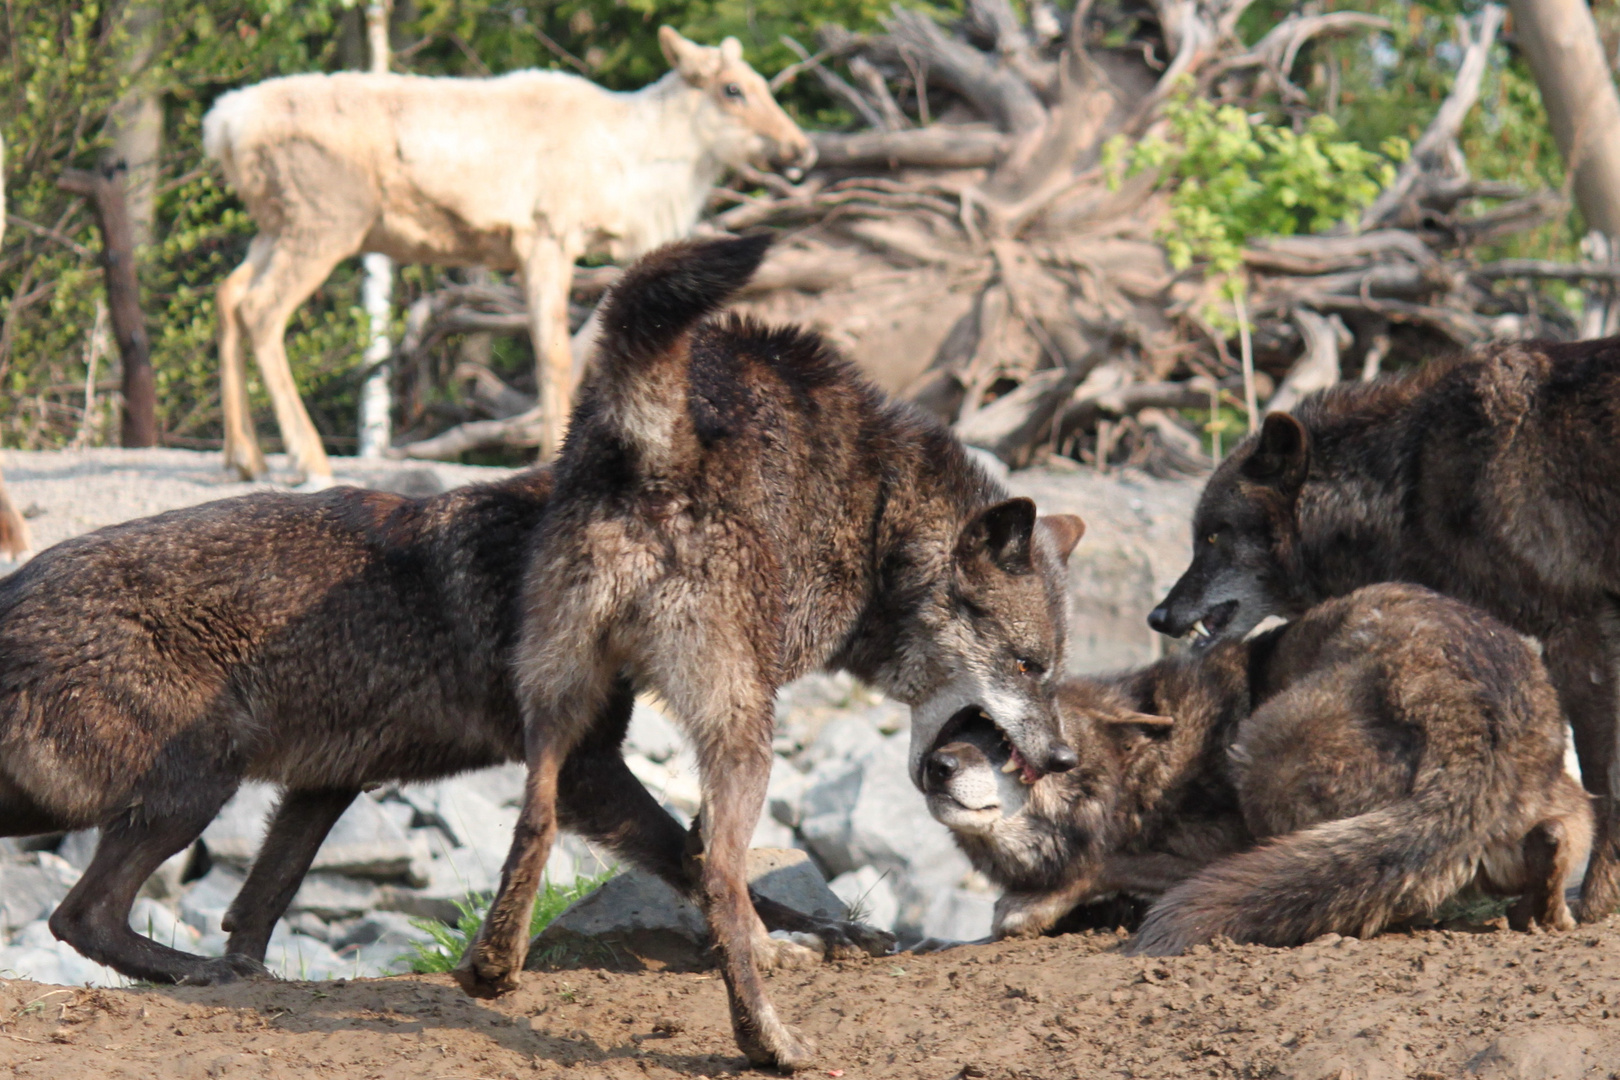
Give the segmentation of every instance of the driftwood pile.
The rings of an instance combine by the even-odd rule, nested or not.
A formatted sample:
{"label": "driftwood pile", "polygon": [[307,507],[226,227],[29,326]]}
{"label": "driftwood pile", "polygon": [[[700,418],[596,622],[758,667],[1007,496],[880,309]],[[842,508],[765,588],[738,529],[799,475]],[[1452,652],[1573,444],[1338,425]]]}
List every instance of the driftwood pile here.
{"label": "driftwood pile", "polygon": [[[783,234],[743,306],[767,317],[816,325],[882,385],[947,418],[964,438],[1016,466],[1057,453],[1101,467],[1128,462],[1159,471],[1194,471],[1209,464],[1203,432],[1219,404],[1244,409],[1243,350],[1253,350],[1252,394],[1263,408],[1286,408],[1313,389],[1490,340],[1613,332],[1620,305],[1608,301],[1620,270],[1600,243],[1584,263],[1478,262],[1472,251],[1567,211],[1561,195],[1471,179],[1456,137],[1475,100],[1503,11],[1493,5],[1458,28],[1465,49],[1453,90],[1390,186],[1351,229],[1256,242],[1246,254],[1248,336],[1207,318],[1215,292],[1197,269],[1175,273],[1159,241],[1167,197],[1152,174],[1112,183],[1100,164],[1105,141],[1146,135],[1170,92],[1190,81],[1197,95],[1309,117],[1305,94],[1294,80],[1303,50],[1325,35],[1378,32],[1383,20],[1357,13],[1292,14],[1249,48],[1234,31],[1248,0],[1081,0],[1072,16],[1044,2],[1026,3],[1027,23],[1006,0],[968,0],[968,17],[954,30],[897,6],[882,34],[863,36],[825,25],[814,43],[789,42],[803,58],[775,79],[814,78],[864,122],[862,131],[816,133],[820,163],[801,183],[748,173],[717,193],[707,228],[734,232],[770,228]],[[400,447],[401,456],[448,457],[480,445],[522,445],[531,435],[516,422],[533,400],[487,367],[488,334],[524,331],[517,290],[487,278],[428,294],[411,309],[400,368],[409,429],[432,437]],[[1589,300],[1582,326],[1540,297],[1538,278],[1586,282]],[[580,272],[575,284],[576,326],[617,275],[612,267]],[[441,388],[452,379],[464,386],[463,405],[445,406]],[[458,353],[441,345],[461,334]]]}

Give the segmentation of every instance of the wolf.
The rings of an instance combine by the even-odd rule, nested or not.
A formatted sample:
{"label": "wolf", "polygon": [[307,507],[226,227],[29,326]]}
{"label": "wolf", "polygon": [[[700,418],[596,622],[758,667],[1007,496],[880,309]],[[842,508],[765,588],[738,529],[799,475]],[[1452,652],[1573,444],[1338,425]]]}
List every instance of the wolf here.
{"label": "wolf", "polygon": [[1155,898],[1128,950],[1148,954],[1176,953],[1217,936],[1272,945],[1300,944],[1329,931],[1365,938],[1398,919],[1427,913],[1470,882],[1490,893],[1520,897],[1509,912],[1515,927],[1572,928],[1563,883],[1587,854],[1593,824],[1589,799],[1563,768],[1564,728],[1555,693],[1536,655],[1517,634],[1477,610],[1419,587],[1385,583],[1325,602],[1297,620],[1246,642],[1228,640],[1113,678],[1071,680],[1061,692],[1065,732],[1081,759],[1075,770],[1028,785],[1005,769],[1006,751],[997,734],[972,719],[943,732],[925,767],[929,807],[978,868],[1007,890],[995,909],[998,937],[1045,933],[1079,902],[1117,892]]}
{"label": "wolf", "polygon": [[791,1070],[805,1065],[813,1050],[776,1015],[763,990],[761,967],[794,962],[795,945],[771,939],[747,902],[741,858],[762,805],[769,768],[773,694],[783,682],[816,668],[849,671],[913,708],[914,771],[933,735],[959,708],[978,702],[1010,741],[1015,761],[1032,777],[1073,767],[1076,755],[1060,735],[1054,698],[1065,649],[1065,560],[1084,527],[1077,517],[1038,518],[1032,502],[1011,497],[973,463],[948,429],[880,393],[811,333],[711,314],[750,278],[767,249],[766,238],[748,236],[669,245],[631,266],[606,303],[597,360],[581,391],[559,459],[552,506],[533,538],[516,660],[529,777],[524,805],[490,915],[457,972],[472,993],[491,994],[514,988],[524,957],[528,914],[553,835],[558,772],[617,679],[659,693],[696,747],[702,791],[702,899],[730,997],[735,1036],[750,1060]]}
{"label": "wolf", "polygon": [[1192,563],[1148,619],[1156,631],[1206,641],[1243,635],[1265,618],[1294,616],[1323,600],[1378,581],[1405,581],[1427,586],[1482,608],[1518,632],[1537,638],[1573,733],[1583,781],[1597,801],[1597,834],[1576,914],[1587,922],[1603,917],[1620,902],[1620,782],[1616,716],[1620,703],[1620,407],[1620,338],[1566,344],[1538,342],[1496,346],[1431,362],[1415,372],[1330,389],[1307,399],[1290,414],[1274,413],[1212,474],[1194,515]]}
{"label": "wolf", "polygon": [[[117,525],[53,546],[0,584],[0,836],[100,827],[103,836],[90,865],[50,918],[52,932],[86,955],[138,980],[207,984],[260,974],[269,939],[330,828],[366,785],[430,779],[522,758],[524,731],[508,659],[519,635],[518,605],[528,537],[545,518],[553,485],[548,469],[421,499],[344,487],[316,494],[258,493]],[[245,778],[274,782],[285,789],[258,856],[226,918],[227,956],[205,959],[158,944],[131,930],[127,918],[137,890],[162,861],[190,844]],[[558,801],[563,823],[691,894],[696,884],[683,854],[687,833],[631,775],[620,754],[634,698],[623,684],[608,694],[593,727],[562,768]],[[777,929],[814,933],[836,953],[886,950],[892,938],[867,928],[806,918],[762,899],[762,915]]]}

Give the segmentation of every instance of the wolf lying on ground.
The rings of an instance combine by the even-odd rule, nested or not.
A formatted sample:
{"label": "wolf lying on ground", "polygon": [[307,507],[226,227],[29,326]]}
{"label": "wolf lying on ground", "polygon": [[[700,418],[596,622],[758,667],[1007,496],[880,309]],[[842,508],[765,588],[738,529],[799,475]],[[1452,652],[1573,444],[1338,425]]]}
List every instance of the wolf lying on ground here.
{"label": "wolf lying on ground", "polygon": [[1576,914],[1585,921],[1602,918],[1620,903],[1620,725],[1620,374],[1620,338],[1564,344],[1537,342],[1503,345],[1431,363],[1415,372],[1331,389],[1300,403],[1293,415],[1274,414],[1215,471],[1194,514],[1194,561],[1148,620],[1155,630],[1175,636],[1241,637],[1268,615],[1295,616],[1320,601],[1378,581],[1412,581],[1477,605],[1515,629],[1543,641],[1547,668],[1573,729],[1583,782],[1596,799],[1597,836]]}
{"label": "wolf lying on ground", "polygon": [[929,806],[978,868],[1006,890],[996,909],[997,936],[1039,935],[1081,901],[1115,892],[1157,897],[1130,948],[1139,953],[1175,953],[1219,935],[1269,945],[1300,944],[1326,932],[1368,937],[1399,918],[1427,913],[1471,881],[1493,894],[1520,896],[1509,916],[1516,927],[1572,928],[1563,882],[1587,854],[1592,823],[1588,797],[1563,769],[1564,731],[1554,692],[1530,647],[1507,628],[1468,606],[1411,585],[1379,585],[1319,605],[1297,621],[1244,642],[1224,642],[1114,678],[1071,680],[1061,692],[1065,731],[1081,758],[1075,770],[1028,785],[1008,771],[1002,740],[981,723],[966,719],[944,730],[924,766]]}
{"label": "wolf lying on ground", "polygon": [[607,302],[597,362],[583,387],[559,461],[551,510],[533,538],[516,659],[530,773],[524,808],[491,912],[457,974],[477,994],[514,988],[527,944],[528,915],[554,832],[558,773],[621,676],[660,695],[697,749],[702,790],[702,897],[730,998],[735,1036],[751,1060],[791,1069],[805,1064],[811,1048],[775,1015],[758,972],[765,964],[794,962],[795,945],[770,939],[748,902],[742,858],[763,802],[769,769],[773,695],[783,682],[816,668],[847,670],[914,708],[914,761],[949,717],[967,704],[981,705],[1031,777],[1072,767],[1076,756],[1060,735],[1054,697],[1064,662],[1065,560],[1083,527],[1077,518],[1038,519],[1029,499],[1012,499],[974,464],[946,428],[881,395],[809,333],[707,316],[748,280],[766,251],[765,239],[745,238],[670,245],[631,267]]}
{"label": "wolf lying on ground", "polygon": [[[103,836],[91,865],[50,919],[51,930],[85,955],[138,979],[207,983],[260,973],[269,939],[328,831],[365,785],[394,780],[422,780],[522,758],[523,734],[508,659],[518,633],[517,605],[527,538],[545,515],[552,484],[550,471],[537,470],[422,500],[343,487],[312,495],[259,493],[125,523],[58,544],[0,583],[0,836],[100,827]],[[162,861],[191,844],[245,777],[279,783],[286,790],[249,876],[226,918],[227,956],[209,959],[170,949],[132,931],[127,918],[137,890]],[[687,834],[630,773],[619,754],[634,699],[621,683],[605,698],[588,736],[569,756],[558,783],[562,822],[691,894],[696,884],[681,856]],[[775,928],[816,932],[838,952],[885,951],[893,938],[868,928],[810,920],[762,900],[762,912]]]}

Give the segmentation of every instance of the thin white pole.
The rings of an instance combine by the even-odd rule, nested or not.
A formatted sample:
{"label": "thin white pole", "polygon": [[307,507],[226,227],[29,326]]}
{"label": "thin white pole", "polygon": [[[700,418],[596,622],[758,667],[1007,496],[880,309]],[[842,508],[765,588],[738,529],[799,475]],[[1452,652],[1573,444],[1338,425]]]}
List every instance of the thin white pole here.
{"label": "thin white pole", "polygon": [[[368,253],[363,258],[365,274],[362,291],[362,304],[368,317],[370,338],[363,361],[371,373],[363,384],[360,403],[358,456],[362,458],[381,458],[391,444],[391,345],[389,334],[392,312],[393,266],[387,255]],[[372,0],[366,11],[371,72],[386,73],[389,69],[388,29],[391,0]]]}

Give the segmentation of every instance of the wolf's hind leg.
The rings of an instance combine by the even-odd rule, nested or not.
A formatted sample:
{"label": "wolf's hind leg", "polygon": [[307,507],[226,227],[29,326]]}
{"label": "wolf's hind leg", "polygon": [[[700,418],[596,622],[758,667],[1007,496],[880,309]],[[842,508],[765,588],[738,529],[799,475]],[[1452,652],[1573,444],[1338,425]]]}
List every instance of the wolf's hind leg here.
{"label": "wolf's hind leg", "polygon": [[561,768],[575,747],[589,734],[612,694],[616,677],[614,668],[598,657],[583,657],[566,668],[567,675],[531,683],[530,699],[525,703],[524,740],[528,773],[522,807],[498,888],[478,936],[471,942],[453,973],[465,991],[476,996],[495,996],[517,989],[529,945],[529,930],[534,902],[558,827],[558,804]]}
{"label": "wolf's hind leg", "polygon": [[223,920],[223,928],[231,933],[225,951],[263,962],[275,924],[285,912],[331,828],[359,794],[357,788],[285,792],[247,878]]}
{"label": "wolf's hind leg", "polygon": [[159,817],[148,805],[127,811],[104,827],[93,861],[48,921],[52,932],[84,955],[133,978],[161,982],[211,984],[268,973],[258,961],[241,955],[207,959],[167,947],[136,933],[129,925],[129,914],[138,889],[164,861],[193,842],[234,790],[234,783],[199,784],[202,794],[179,812]]}
{"label": "wolf's hind leg", "polygon": [[770,938],[752,903],[746,880],[745,855],[764,802],[771,762],[770,733],[774,720],[769,686],[762,682],[750,687],[740,685],[747,680],[734,673],[729,681],[734,701],[715,703],[730,706],[705,715],[696,695],[676,705],[692,722],[691,732],[697,742],[703,797],[702,828],[705,844],[702,872],[704,906],[730,1001],[734,1035],[751,1062],[791,1071],[807,1066],[813,1051],[811,1044],[780,1019],[766,995],[760,973],[762,959],[778,965],[816,959],[804,948]]}

